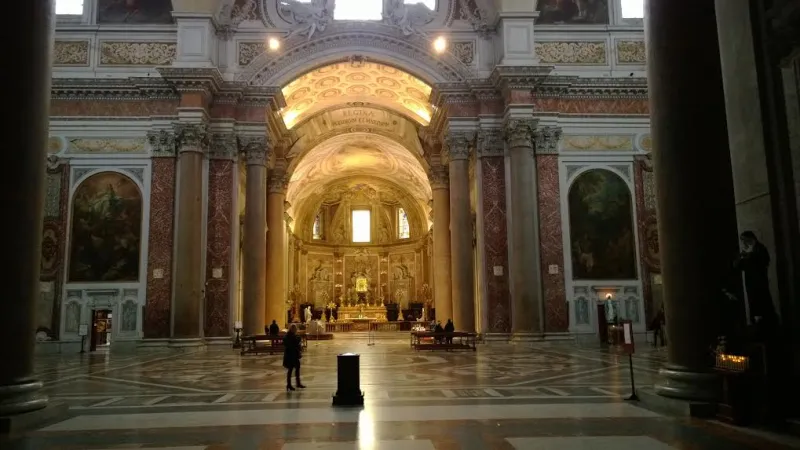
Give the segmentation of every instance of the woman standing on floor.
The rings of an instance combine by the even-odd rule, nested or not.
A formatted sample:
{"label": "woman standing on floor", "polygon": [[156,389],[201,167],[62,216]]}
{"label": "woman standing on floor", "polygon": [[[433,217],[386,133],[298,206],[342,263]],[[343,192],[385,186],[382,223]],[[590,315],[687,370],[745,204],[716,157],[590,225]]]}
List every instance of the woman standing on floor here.
{"label": "woman standing on floor", "polygon": [[283,340],[284,350],[283,366],[287,369],[287,380],[286,391],[294,391],[295,389],[291,384],[291,378],[292,372],[294,369],[297,388],[306,388],[301,384],[300,377],[300,362],[302,349],[301,346],[301,339],[297,334],[297,329],[296,325],[292,324],[289,329]]}

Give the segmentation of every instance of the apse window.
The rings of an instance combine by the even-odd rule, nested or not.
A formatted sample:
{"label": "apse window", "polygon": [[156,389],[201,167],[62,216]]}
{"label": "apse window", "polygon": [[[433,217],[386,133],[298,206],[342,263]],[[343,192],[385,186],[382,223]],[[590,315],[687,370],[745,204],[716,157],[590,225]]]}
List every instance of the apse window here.
{"label": "apse window", "polygon": [[333,15],[335,20],[362,21],[378,21],[382,20],[383,12],[383,0],[336,0]]}
{"label": "apse window", "polygon": [[436,0],[404,0],[404,4],[409,5],[420,3],[424,4],[426,7],[432,11],[435,11],[436,7]]}
{"label": "apse window", "polygon": [[403,208],[398,208],[398,239],[410,239],[410,228],[408,218],[406,213]]}
{"label": "apse window", "polygon": [[622,16],[623,19],[642,19],[644,16],[644,0],[621,0],[621,4]]}
{"label": "apse window", "polygon": [[83,6],[84,0],[56,0],[55,7],[56,15],[83,15]]}
{"label": "apse window", "polygon": [[352,210],[352,242],[357,243],[367,243],[371,242],[370,211],[368,210]]}
{"label": "apse window", "polygon": [[315,240],[319,240],[323,239],[323,231],[322,214],[320,211],[315,218],[313,225],[312,234],[312,238]]}

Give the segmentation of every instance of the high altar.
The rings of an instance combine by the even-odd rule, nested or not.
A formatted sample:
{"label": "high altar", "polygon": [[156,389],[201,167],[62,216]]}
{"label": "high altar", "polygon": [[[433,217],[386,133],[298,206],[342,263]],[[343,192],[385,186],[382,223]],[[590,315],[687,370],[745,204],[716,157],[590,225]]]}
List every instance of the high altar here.
{"label": "high altar", "polygon": [[367,330],[370,322],[384,322],[387,320],[386,315],[386,309],[380,300],[376,301],[372,291],[369,275],[362,265],[351,277],[351,286],[341,298],[341,305],[338,309],[338,321],[350,321],[357,325],[362,323]]}

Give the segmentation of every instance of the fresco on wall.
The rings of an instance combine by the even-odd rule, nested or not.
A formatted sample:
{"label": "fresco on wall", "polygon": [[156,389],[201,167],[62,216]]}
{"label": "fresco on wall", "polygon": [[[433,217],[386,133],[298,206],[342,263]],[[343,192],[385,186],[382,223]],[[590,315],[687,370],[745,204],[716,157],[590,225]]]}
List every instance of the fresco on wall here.
{"label": "fresco on wall", "polygon": [[116,24],[120,23],[141,24],[169,24],[173,22],[172,15],[172,5],[171,0],[98,0],[98,23],[103,24]]}
{"label": "fresco on wall", "polygon": [[633,279],[637,277],[632,211],[632,203],[630,191],[625,181],[610,171],[597,169],[588,171],[578,176],[569,190],[568,201],[573,275],[573,279]]}
{"label": "fresco on wall", "polygon": [[608,0],[539,0],[537,8],[541,15],[536,20],[537,24],[609,24],[609,13]]}
{"label": "fresco on wall", "polygon": [[105,172],[89,176],[75,191],[72,206],[69,275],[70,282],[112,282],[135,281],[139,280],[139,269],[142,211],[142,198],[139,189],[130,178],[115,172]]}

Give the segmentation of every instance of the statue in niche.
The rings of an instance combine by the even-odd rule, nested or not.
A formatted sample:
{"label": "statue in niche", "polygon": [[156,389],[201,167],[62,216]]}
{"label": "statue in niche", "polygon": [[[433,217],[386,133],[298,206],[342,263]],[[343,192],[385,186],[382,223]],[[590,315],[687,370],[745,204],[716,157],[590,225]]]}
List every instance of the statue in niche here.
{"label": "statue in niche", "polygon": [[410,270],[406,263],[405,259],[402,255],[396,267],[395,265],[394,278],[396,280],[403,279],[407,279],[411,278]]}
{"label": "statue in niche", "polygon": [[340,225],[336,230],[333,235],[334,244],[335,243],[344,243],[345,241],[345,235],[346,235],[344,226]]}
{"label": "statue in niche", "polygon": [[407,4],[402,0],[387,0],[383,14],[383,21],[388,24],[399,28],[404,36],[410,36],[415,33],[425,35],[419,28],[433,21],[436,17],[436,13],[432,11],[423,3]]}
{"label": "statue in niche", "polygon": [[382,244],[388,243],[390,240],[390,234],[388,229],[386,225],[382,225],[379,231],[379,237],[378,242]]}
{"label": "statue in niche", "polygon": [[304,311],[304,318],[305,323],[309,323],[312,319],[312,315],[311,308],[310,306],[307,306]]}
{"label": "statue in niche", "polygon": [[325,267],[323,267],[323,261],[320,259],[316,259],[317,263],[316,267],[314,267],[312,275],[310,279],[312,281],[330,281],[330,275]]}
{"label": "statue in niche", "polygon": [[327,26],[332,19],[333,8],[331,6],[331,0],[313,0],[309,3],[302,3],[296,0],[280,0],[280,6],[281,12],[289,16],[294,26],[294,28],[286,38],[290,38],[295,35],[300,35],[305,36],[310,40],[315,32],[324,32]]}

